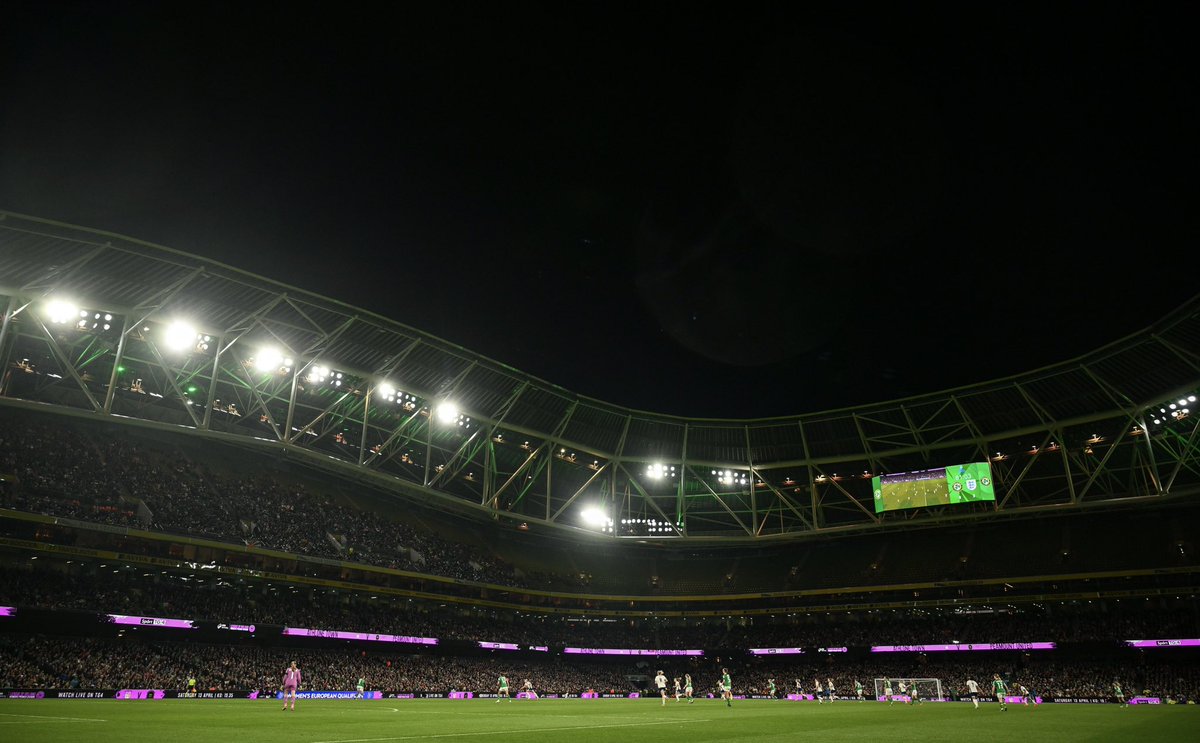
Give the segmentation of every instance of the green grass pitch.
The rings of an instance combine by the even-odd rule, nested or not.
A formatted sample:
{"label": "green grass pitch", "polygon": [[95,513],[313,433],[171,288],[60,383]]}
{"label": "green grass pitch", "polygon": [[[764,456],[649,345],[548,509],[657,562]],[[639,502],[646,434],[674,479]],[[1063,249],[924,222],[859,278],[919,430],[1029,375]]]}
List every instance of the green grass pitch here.
{"label": "green grass pitch", "polygon": [[808,702],[738,700],[729,708],[721,701],[706,699],[691,704],[670,702],[664,708],[659,700],[521,700],[497,703],[489,700],[298,700],[296,712],[281,710],[279,701],[213,700],[117,701],[111,700],[0,700],[0,739],[9,743],[150,743],[186,743],[205,741],[224,743],[379,743],[410,741],[513,741],[517,743],[591,743],[613,741],[624,743],[715,743],[787,741],[950,741],[1077,741],[1166,742],[1200,740],[1200,708],[1193,706],[1119,707],[1112,705],[1043,705],[1035,709],[1014,705],[1003,713],[992,703],[975,710],[969,703],[926,704],[916,707],[868,702],[840,702],[829,706]]}

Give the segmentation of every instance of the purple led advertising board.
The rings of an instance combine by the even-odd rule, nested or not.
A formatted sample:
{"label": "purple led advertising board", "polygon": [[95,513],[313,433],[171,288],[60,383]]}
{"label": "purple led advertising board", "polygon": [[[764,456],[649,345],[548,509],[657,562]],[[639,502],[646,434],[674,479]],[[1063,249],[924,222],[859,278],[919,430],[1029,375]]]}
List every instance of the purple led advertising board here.
{"label": "purple led advertising board", "polygon": [[480,648],[496,650],[520,650],[520,646],[514,643],[491,642],[487,641],[478,641],[477,644]]}
{"label": "purple led advertising board", "polygon": [[107,614],[108,620],[115,624],[141,626],[148,626],[181,629],[195,629],[195,623],[191,620],[137,616],[129,615]]}
{"label": "purple led advertising board", "polygon": [[[300,691],[296,692],[296,697],[302,699],[359,699],[358,691],[315,690],[317,691]],[[361,698],[366,699],[383,699],[383,693],[378,691],[365,691]],[[276,699],[283,699],[283,693],[281,690],[274,693]]]}
{"label": "purple led advertising board", "polygon": [[680,650],[625,649],[603,648],[587,648],[565,647],[563,652],[567,654],[589,654],[598,655],[635,656],[703,656],[703,650],[694,649]]}
{"label": "purple led advertising board", "polygon": [[1126,640],[1125,644],[1131,647],[1142,648],[1186,647],[1200,647],[1200,639],[1151,639],[1147,640]]}
{"label": "purple led advertising board", "polygon": [[806,652],[801,648],[750,648],[750,654],[755,655],[792,655],[803,654]]}
{"label": "purple led advertising board", "polygon": [[871,646],[871,653],[906,652],[947,652],[970,651],[1036,650],[1053,650],[1057,645],[1053,642],[1023,642],[1019,643],[969,643],[918,645],[903,645]]}
{"label": "purple led advertising board", "polygon": [[429,645],[437,645],[439,642],[437,638],[433,638],[357,632],[285,627],[282,634],[289,636],[315,637],[335,639],[356,640],[379,642]]}
{"label": "purple led advertising board", "polygon": [[116,692],[113,698],[121,700],[145,700],[149,699],[156,700],[160,700],[165,698],[165,690],[139,689],[124,689]]}
{"label": "purple led advertising board", "polygon": [[0,606],[0,617],[12,617],[16,615],[16,607],[4,606]]}

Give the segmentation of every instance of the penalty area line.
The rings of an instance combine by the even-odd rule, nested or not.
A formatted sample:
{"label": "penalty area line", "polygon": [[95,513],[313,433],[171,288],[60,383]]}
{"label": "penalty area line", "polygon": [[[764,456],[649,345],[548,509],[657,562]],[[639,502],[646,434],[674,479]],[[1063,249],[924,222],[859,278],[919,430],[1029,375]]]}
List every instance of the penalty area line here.
{"label": "penalty area line", "polygon": [[315,741],[311,743],[375,743],[385,741],[427,740],[446,738],[483,736],[508,735],[537,732],[553,732],[586,729],[600,729],[662,725],[707,723],[713,720],[672,720],[602,725],[568,726],[490,731],[485,731],[403,736],[396,736]]}
{"label": "penalty area line", "polygon": [[11,713],[0,713],[0,717],[9,717],[30,718],[30,719],[15,721],[0,721],[0,724],[10,724],[26,722],[41,722],[52,721],[75,722],[107,722],[107,720],[94,718],[85,718],[58,716],[53,716],[35,715]]}

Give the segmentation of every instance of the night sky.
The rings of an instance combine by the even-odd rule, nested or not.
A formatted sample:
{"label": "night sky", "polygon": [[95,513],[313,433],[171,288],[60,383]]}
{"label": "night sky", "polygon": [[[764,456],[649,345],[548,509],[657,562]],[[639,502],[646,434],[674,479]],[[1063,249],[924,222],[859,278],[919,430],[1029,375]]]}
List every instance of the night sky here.
{"label": "night sky", "polygon": [[1193,23],[1183,3],[969,3],[805,4],[593,3],[208,3],[200,4],[12,2],[0,23],[0,208],[122,233],[204,256],[374,311],[585,395],[650,411],[706,417],[784,415],[888,399],[992,379],[1068,359],[1146,327],[1195,294],[1197,122]]}

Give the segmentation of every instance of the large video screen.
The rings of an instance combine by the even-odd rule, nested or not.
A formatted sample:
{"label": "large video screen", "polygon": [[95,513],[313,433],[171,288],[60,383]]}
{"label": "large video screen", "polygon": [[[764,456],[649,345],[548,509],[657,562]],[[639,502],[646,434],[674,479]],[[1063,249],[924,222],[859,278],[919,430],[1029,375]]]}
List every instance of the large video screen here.
{"label": "large video screen", "polygon": [[873,494],[876,513],[929,506],[996,500],[989,462],[975,462],[932,469],[882,475],[873,478]]}

